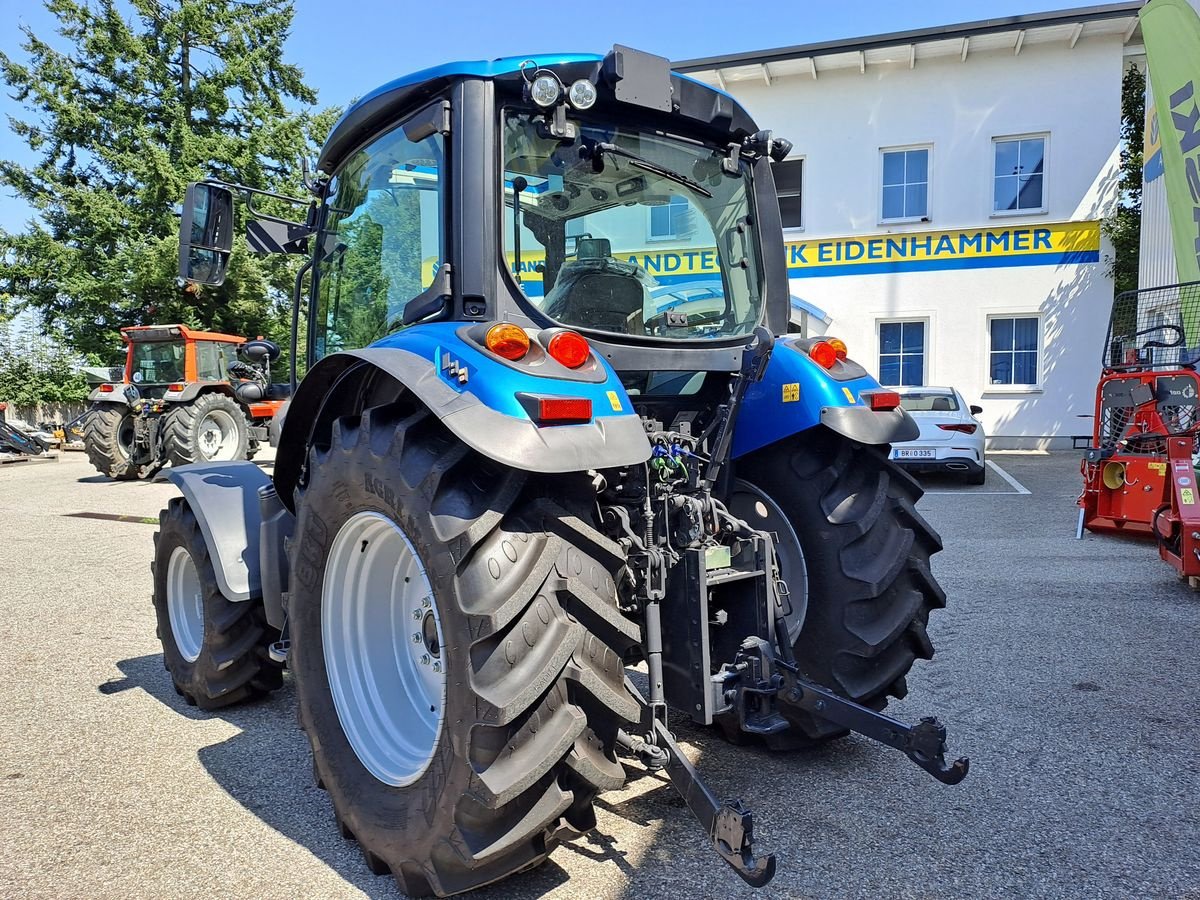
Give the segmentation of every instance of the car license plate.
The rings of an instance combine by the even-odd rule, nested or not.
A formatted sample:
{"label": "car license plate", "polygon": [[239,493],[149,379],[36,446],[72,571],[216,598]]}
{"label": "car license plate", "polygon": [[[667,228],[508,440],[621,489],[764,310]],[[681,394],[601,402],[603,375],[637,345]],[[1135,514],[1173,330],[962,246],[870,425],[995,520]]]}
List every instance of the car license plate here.
{"label": "car license plate", "polygon": [[934,459],[936,451],[932,448],[899,448],[894,451],[894,458],[899,459]]}

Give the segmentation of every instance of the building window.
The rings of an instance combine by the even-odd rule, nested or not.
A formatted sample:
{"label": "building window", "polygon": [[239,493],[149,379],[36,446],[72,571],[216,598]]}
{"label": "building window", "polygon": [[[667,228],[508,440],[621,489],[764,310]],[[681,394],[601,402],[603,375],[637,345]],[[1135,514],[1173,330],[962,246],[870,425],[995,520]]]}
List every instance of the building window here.
{"label": "building window", "polygon": [[676,238],[686,236],[690,231],[690,207],[687,199],[677,196],[672,196],[669,203],[650,208],[650,239]]}
{"label": "building window", "polygon": [[802,207],[804,159],[793,159],[773,163],[772,170],[779,202],[782,224],[783,228],[799,228],[803,226]]}
{"label": "building window", "polygon": [[994,192],[993,211],[997,213],[1026,212],[1037,212],[1045,210],[1044,170],[1046,143],[1046,136],[1003,138],[994,140]]}
{"label": "building window", "polygon": [[882,180],[882,220],[917,219],[928,219],[929,160],[930,148],[918,148],[881,151],[883,175]]}
{"label": "building window", "polygon": [[882,385],[893,386],[920,386],[924,384],[924,368],[926,323],[922,321],[879,322],[879,380]]}
{"label": "building window", "polygon": [[991,385],[1021,385],[1030,386],[1038,384],[1038,360],[1040,340],[1040,320],[1036,317],[1004,317],[989,319],[990,341],[989,378]]}

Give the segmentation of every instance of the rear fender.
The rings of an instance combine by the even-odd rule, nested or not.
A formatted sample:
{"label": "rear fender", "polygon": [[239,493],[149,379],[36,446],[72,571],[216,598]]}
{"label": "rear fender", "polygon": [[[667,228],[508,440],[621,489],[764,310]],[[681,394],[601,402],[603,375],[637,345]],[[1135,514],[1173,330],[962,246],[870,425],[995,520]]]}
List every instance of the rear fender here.
{"label": "rear fender", "polygon": [[813,361],[799,344],[799,337],[778,338],[763,379],[748,389],[735,426],[732,453],[737,458],[797,433],[821,425],[860,443],[878,445],[914,439],[920,432],[911,417],[902,409],[883,412],[874,412],[861,401],[861,392],[880,388],[879,383],[857,364],[850,361],[838,362],[832,370],[826,370]]}
{"label": "rear fender", "polygon": [[[640,419],[615,372],[600,356],[597,380],[539,375],[496,359],[462,336],[463,322],[422,324],[388,337],[365,349],[333,354],[322,359],[307,374],[292,399],[282,430],[275,467],[275,484],[288,507],[310,444],[326,442],[334,419],[362,411],[367,386],[382,373],[413,393],[458,439],[485,456],[515,469],[543,473],[569,472],[638,464],[649,458],[651,449]],[[539,427],[522,404],[520,394],[590,399],[593,417],[588,423]]]}
{"label": "rear fender", "polygon": [[262,519],[258,489],[271,485],[271,479],[254,463],[246,461],[201,463],[169,468],[167,478],[179,488],[196,517],[207,547],[221,592],[231,601],[245,601],[263,596],[260,562],[260,528]]}
{"label": "rear fender", "polygon": [[238,401],[237,397],[229,383],[218,381],[199,381],[186,383],[182,391],[166,391],[163,395],[162,399],[167,402],[178,403],[184,403],[193,401],[202,393],[216,392],[225,394]]}

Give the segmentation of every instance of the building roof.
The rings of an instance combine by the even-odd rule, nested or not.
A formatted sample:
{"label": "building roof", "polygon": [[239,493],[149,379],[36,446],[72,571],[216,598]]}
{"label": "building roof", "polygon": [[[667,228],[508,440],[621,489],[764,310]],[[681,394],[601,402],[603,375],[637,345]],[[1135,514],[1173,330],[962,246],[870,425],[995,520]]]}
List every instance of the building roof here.
{"label": "building roof", "polygon": [[1141,0],[993,19],[869,36],[673,62],[674,71],[691,74],[698,79],[722,88],[739,81],[765,81],[769,86],[773,78],[800,75],[818,78],[820,72],[857,69],[862,73],[870,66],[885,64],[906,64],[911,68],[924,59],[959,57],[965,62],[970,53],[1008,51],[1018,55],[1023,48],[1037,44],[1057,44],[1073,48],[1078,41],[1103,36],[1119,36],[1128,44],[1139,31],[1137,14],[1144,4]]}

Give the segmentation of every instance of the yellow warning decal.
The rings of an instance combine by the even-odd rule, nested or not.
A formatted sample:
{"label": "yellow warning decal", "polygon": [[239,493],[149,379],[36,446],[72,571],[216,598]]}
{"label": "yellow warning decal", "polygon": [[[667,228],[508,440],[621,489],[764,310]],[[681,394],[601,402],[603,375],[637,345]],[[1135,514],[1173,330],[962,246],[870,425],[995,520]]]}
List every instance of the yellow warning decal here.
{"label": "yellow warning decal", "polygon": [[782,387],[782,402],[786,403],[791,402],[795,402],[799,400],[799,383],[785,383]]}
{"label": "yellow warning decal", "polygon": [[1189,488],[1181,488],[1180,493],[1181,503],[1185,505],[1195,505],[1195,498],[1193,489]]}
{"label": "yellow warning decal", "polygon": [[856,402],[854,395],[850,389],[846,387],[843,387],[842,390],[848,402],[852,404]]}
{"label": "yellow warning decal", "polygon": [[1146,466],[1150,471],[1162,476],[1166,474],[1167,464],[1162,462],[1151,462]]}
{"label": "yellow warning decal", "polygon": [[606,393],[611,406],[614,411],[620,411],[622,407],[620,399],[617,392],[611,390]]}

